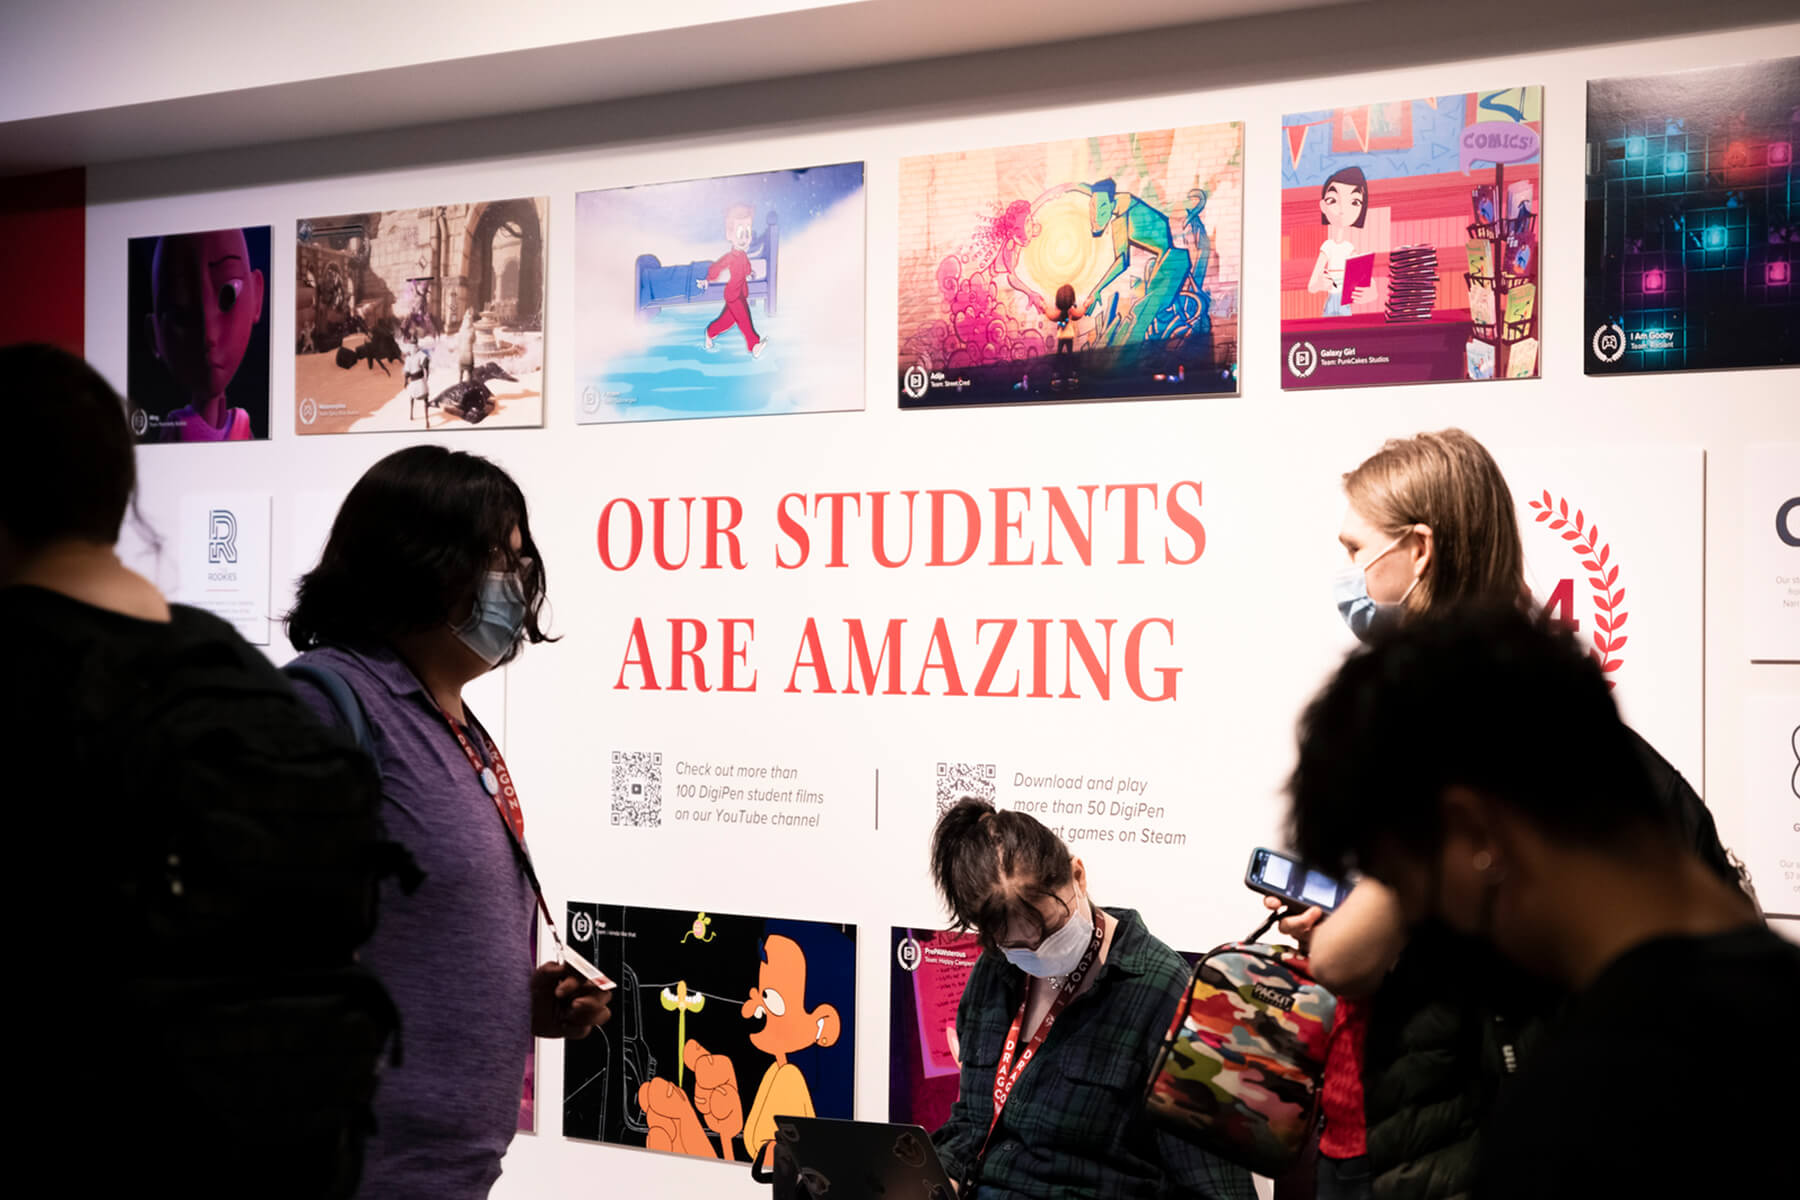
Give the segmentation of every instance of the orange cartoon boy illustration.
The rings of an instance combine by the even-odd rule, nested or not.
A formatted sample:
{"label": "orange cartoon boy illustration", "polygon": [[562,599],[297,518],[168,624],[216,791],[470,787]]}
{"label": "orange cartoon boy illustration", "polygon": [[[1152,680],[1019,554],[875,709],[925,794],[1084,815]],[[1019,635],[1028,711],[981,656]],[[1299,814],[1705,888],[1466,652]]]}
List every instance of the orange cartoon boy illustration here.
{"label": "orange cartoon boy illustration", "polygon": [[719,281],[724,283],[724,307],[720,314],[706,329],[705,347],[709,352],[716,349],[715,339],[734,326],[738,327],[744,336],[747,351],[759,359],[767,341],[754,327],[748,301],[748,291],[753,269],[747,253],[754,239],[754,211],[749,204],[735,204],[726,213],[725,230],[729,245],[727,252],[712,264],[705,277],[697,281],[698,289],[705,290],[711,282]]}
{"label": "orange cartoon boy illustration", "polygon": [[[752,1161],[758,1160],[764,1148],[776,1135],[775,1116],[815,1116],[808,1080],[788,1056],[817,1045],[827,1047],[836,1043],[841,1027],[838,1011],[827,1003],[809,1011],[806,1004],[806,959],[799,945],[783,935],[765,938],[758,982],[741,1010],[744,1018],[764,1024],[750,1035],[750,1043],[775,1059],[762,1078],[746,1118],[742,1106],[735,1066],[730,1059],[710,1053],[694,1039],[686,1042],[682,1059],[694,1077],[694,1100],[666,1079],[652,1078],[640,1086],[637,1099],[649,1123],[648,1148],[705,1157],[732,1158],[731,1140],[740,1133]],[[716,1152],[705,1131],[710,1128],[721,1140]]]}

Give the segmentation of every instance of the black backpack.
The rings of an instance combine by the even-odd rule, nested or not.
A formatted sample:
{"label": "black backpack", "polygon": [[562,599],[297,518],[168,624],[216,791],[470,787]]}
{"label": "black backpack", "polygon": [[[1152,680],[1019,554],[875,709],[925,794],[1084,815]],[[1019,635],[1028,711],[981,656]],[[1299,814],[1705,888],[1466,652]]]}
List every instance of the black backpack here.
{"label": "black backpack", "polygon": [[132,913],[125,977],[134,1033],[127,1066],[155,1098],[154,1111],[129,1114],[140,1180],[168,1180],[188,1196],[347,1197],[356,1192],[380,1065],[399,1059],[398,1014],[386,990],[355,953],[374,931],[381,880],[398,873],[406,887],[417,877],[408,857],[382,832],[379,777],[368,755],[341,732],[322,726],[278,673],[247,645],[222,639],[189,642],[145,665],[132,726],[143,731],[126,788],[124,844],[137,868],[117,889],[121,911]]}

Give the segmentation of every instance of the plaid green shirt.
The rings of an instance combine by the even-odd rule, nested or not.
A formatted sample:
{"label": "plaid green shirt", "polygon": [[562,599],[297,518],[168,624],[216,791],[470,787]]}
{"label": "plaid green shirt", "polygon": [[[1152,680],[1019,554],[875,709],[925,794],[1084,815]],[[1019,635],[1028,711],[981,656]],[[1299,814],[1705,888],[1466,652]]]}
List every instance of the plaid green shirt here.
{"label": "plaid green shirt", "polygon": [[[1069,1004],[1019,1078],[976,1176],[978,1200],[1005,1200],[1010,1197],[1177,1198],[1206,1197],[1215,1200],[1255,1200],[1250,1174],[1150,1126],[1141,1116],[1149,1070],[1190,974],[1184,960],[1150,933],[1135,910],[1106,909],[1118,922],[1107,958],[1091,990]],[[933,1136],[942,1160],[954,1179],[964,1180],[980,1150],[992,1117],[996,1065],[1023,997],[1025,975],[996,953],[981,956],[967,983],[956,1018],[962,1065],[959,1097],[946,1124]]]}

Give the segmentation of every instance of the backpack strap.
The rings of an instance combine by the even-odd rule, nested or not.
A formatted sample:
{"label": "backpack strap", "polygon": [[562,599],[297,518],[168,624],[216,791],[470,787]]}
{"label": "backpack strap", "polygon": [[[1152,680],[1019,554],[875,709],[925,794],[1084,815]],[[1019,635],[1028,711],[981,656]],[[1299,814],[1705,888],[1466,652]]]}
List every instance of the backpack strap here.
{"label": "backpack strap", "polygon": [[295,660],[285,665],[281,670],[291,679],[310,683],[324,693],[338,713],[341,723],[351,734],[358,748],[374,757],[374,745],[372,732],[363,704],[338,671],[322,664]]}

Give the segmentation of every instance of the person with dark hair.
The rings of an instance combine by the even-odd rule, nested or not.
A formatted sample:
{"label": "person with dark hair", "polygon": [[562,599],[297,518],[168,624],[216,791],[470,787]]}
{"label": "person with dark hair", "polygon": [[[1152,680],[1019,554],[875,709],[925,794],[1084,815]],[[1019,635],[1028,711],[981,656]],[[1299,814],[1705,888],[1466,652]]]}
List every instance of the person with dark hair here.
{"label": "person with dark hair", "polygon": [[[1314,976],[1340,997],[1324,1078],[1318,1175],[1320,1200],[1445,1200],[1466,1195],[1474,1169],[1479,1129],[1513,1063],[1528,1057],[1560,998],[1495,958],[1486,948],[1437,927],[1408,930],[1392,891],[1379,880],[1363,879],[1327,921],[1316,907],[1282,921],[1281,928],[1307,948]],[[1457,428],[1391,440],[1344,477],[1346,508],[1338,536],[1346,561],[1334,584],[1336,607],[1360,640],[1428,616],[1443,607],[1477,604],[1533,611],[1513,496],[1495,459],[1477,439]],[[1649,744],[1628,729],[1671,825],[1723,880],[1738,882],[1741,876],[1699,796]]]}
{"label": "person with dark hair", "polygon": [[963,1199],[1000,1200],[1011,1197],[1252,1197],[1250,1173],[1150,1127],[1142,1118],[1142,1102],[1154,1053],[1186,991],[1189,971],[1182,957],[1151,935],[1135,910],[1099,908],[1090,897],[1085,866],[1056,835],[1031,816],[967,797],[946,811],[937,822],[931,849],[932,877],[958,928],[975,930],[984,950],[966,984],[956,1019],[961,1071],[960,1095],[933,1140]]}
{"label": "person with dark hair", "polygon": [[1358,286],[1347,299],[1343,294],[1346,264],[1357,251],[1346,231],[1365,227],[1369,194],[1367,181],[1362,168],[1351,166],[1334,171],[1321,187],[1320,201],[1321,224],[1330,227],[1308,282],[1308,293],[1327,293],[1323,316],[1350,315],[1351,305],[1375,299],[1374,285]]}
{"label": "person with dark hair", "polygon": [[[54,907],[54,919],[21,919],[11,951],[20,968],[52,973],[78,930],[93,985],[84,1004],[110,1014],[96,1023],[72,1020],[68,988],[28,986],[11,1068],[35,1092],[19,1135],[35,1149],[77,1166],[82,1190],[100,1194],[173,1191],[199,1199],[256,1194],[322,1200],[353,1193],[379,1065],[394,1027],[392,1006],[378,982],[353,957],[368,935],[378,874],[385,868],[376,777],[350,741],[319,725],[267,659],[214,614],[168,603],[155,585],[126,566],[114,547],[134,500],[134,449],[122,398],[80,358],[45,345],[0,347],[0,598],[0,618],[12,635],[1,719],[25,769],[12,777],[19,851],[6,873],[8,911],[28,914]],[[105,1153],[62,1142],[70,1113],[104,1125]]]}
{"label": "person with dark hair", "polygon": [[1305,860],[1329,870],[1359,870],[1390,888],[1409,927],[1432,922],[1492,948],[1517,967],[1573,995],[1556,1028],[1508,1081],[1482,1139],[1475,1192],[1490,1197],[1701,1196],[1764,1178],[1800,1113],[1791,1087],[1697,1096],[1719,1029],[1744,1052],[1729,1058],[1771,1081],[1800,1077],[1800,1042],[1782,1022],[1800,1009],[1800,951],[1763,927],[1748,896],[1699,857],[1668,820],[1635,737],[1619,718],[1603,673],[1570,633],[1513,606],[1462,609],[1388,629],[1347,660],[1300,721],[1298,761],[1290,781],[1292,838]]}
{"label": "person with dark hair", "polygon": [[[1072,362],[1077,328],[1086,311],[1076,301],[1076,291],[1071,283],[1063,283],[1057,290],[1053,304],[1044,306],[1044,314],[1055,328],[1056,361],[1060,362],[1064,356],[1069,356]],[[1052,387],[1060,387],[1063,378],[1053,372]],[[1072,384],[1077,381],[1074,371],[1071,367],[1069,380]]]}
{"label": "person with dark hair", "polygon": [[[517,656],[524,644],[549,641],[540,624],[547,572],[532,535],[525,496],[507,473],[480,456],[422,444],[380,459],[352,488],[340,508],[318,565],[302,579],[286,627],[304,668],[326,668],[347,684],[366,717],[381,778],[389,833],[412,853],[425,875],[416,892],[383,891],[381,926],[363,956],[392,989],[404,1023],[407,1062],[383,1081],[363,1192],[367,1197],[450,1199],[487,1196],[516,1127],[519,1096],[532,1037],[581,1037],[610,1016],[609,997],[553,962],[534,967],[530,945],[537,887],[523,841],[524,820],[500,749],[462,699],[465,685]],[[297,690],[327,720],[343,719],[330,695],[302,677]]]}

